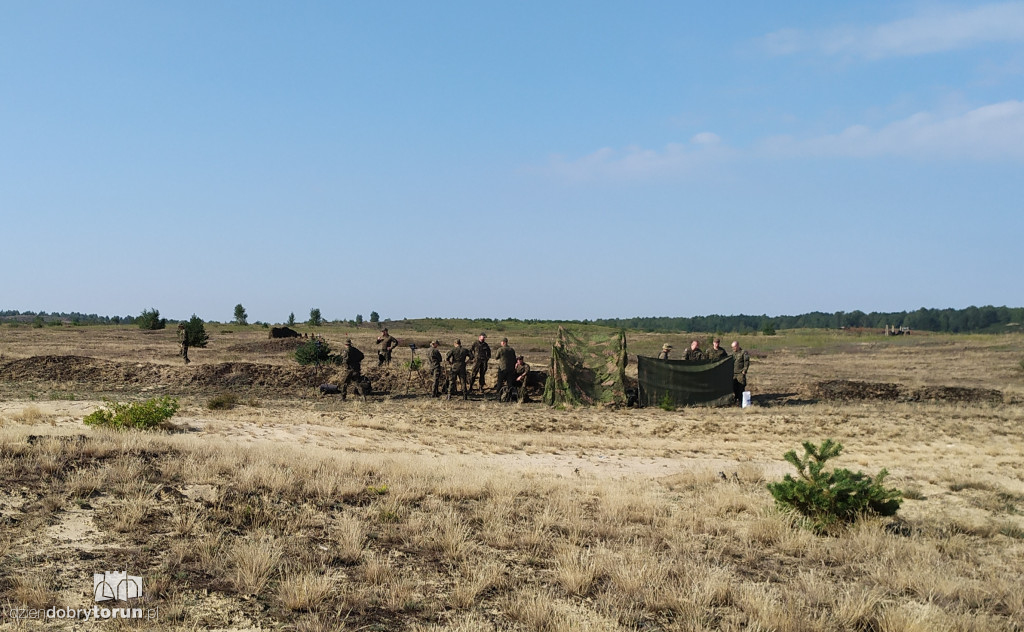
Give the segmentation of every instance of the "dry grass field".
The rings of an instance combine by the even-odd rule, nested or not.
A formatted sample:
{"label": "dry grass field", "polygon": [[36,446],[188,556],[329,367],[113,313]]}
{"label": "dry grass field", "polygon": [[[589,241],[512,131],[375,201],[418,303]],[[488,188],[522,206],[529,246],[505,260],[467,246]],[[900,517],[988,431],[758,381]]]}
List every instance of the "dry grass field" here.
{"label": "dry grass field", "polygon": [[[408,347],[396,354],[396,367],[377,378],[392,391],[363,400],[320,396],[315,386],[330,376],[295,364],[292,342],[267,340],[264,328],[208,324],[210,347],[191,350],[192,365],[180,365],[172,329],[147,333],[131,327],[0,327],[0,629],[343,630],[483,631],[492,630],[845,630],[890,631],[1024,630],[1024,336],[916,335],[889,338],[864,332],[802,331],[739,338],[752,355],[750,382],[755,404],[747,409],[552,409],[539,403],[503,404],[476,395],[467,402],[430,399],[400,363],[409,359]],[[782,453],[830,436],[846,447],[836,465],[873,474],[884,467],[906,498],[896,518],[866,520],[834,538],[813,535],[776,508],[764,484],[792,471]],[[81,419],[108,400],[137,401],[161,394],[180,398],[175,433],[112,432],[85,427]],[[48,616],[48,610],[93,609],[93,573],[125,570],[144,579],[144,597],[130,602],[149,618],[101,623]],[[535,368],[545,368],[552,332],[533,327],[503,332]],[[474,339],[477,332],[418,331],[415,324],[390,324],[402,344]],[[682,350],[692,336],[627,333],[631,354],[654,355],[664,341]],[[325,327],[322,332],[333,346],[351,336],[371,367],[376,331]],[[230,408],[210,409],[217,399],[235,402]]]}

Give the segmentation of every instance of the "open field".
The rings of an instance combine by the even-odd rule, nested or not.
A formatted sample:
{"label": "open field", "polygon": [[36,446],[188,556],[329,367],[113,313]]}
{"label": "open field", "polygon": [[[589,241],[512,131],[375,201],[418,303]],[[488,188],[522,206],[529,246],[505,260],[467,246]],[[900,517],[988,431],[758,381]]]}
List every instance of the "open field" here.
{"label": "open field", "polygon": [[[551,409],[541,404],[503,405],[482,397],[450,402],[429,399],[401,366],[379,377],[393,392],[363,401],[320,397],[314,387],[328,376],[296,365],[291,342],[267,340],[263,328],[208,324],[210,348],[189,351],[194,363],[181,367],[172,329],[147,333],[131,327],[0,327],[0,556],[0,629],[88,629],[92,622],[45,619],[46,608],[93,608],[91,574],[122,569],[145,580],[143,606],[153,619],[107,623],[104,627],[204,630],[1023,630],[1024,615],[1024,335],[926,335],[890,337],[834,331],[783,331],[775,337],[740,337],[752,356],[750,383],[755,405],[746,409]],[[776,510],[764,484],[792,470],[781,454],[829,436],[846,446],[837,466],[873,473],[885,467],[906,498],[896,518],[867,520],[838,537],[816,537]],[[179,434],[112,433],[84,427],[81,419],[109,398],[126,402],[164,394],[180,397]],[[492,345],[504,334],[535,368],[545,369],[552,331],[525,324],[523,330],[488,331]],[[414,323],[388,323],[402,344],[474,339],[477,332],[430,329]],[[654,355],[664,341],[682,350],[692,336],[627,333],[631,354]],[[332,346],[351,336],[371,367],[376,330],[322,328]],[[227,392],[237,399],[233,408],[212,410],[208,403]]]}

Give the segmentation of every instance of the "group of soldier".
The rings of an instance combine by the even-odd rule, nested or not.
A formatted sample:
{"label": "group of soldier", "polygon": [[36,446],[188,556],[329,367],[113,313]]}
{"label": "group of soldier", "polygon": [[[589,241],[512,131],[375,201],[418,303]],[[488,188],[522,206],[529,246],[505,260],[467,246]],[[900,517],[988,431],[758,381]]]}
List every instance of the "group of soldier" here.
{"label": "group of soldier", "polygon": [[526,386],[530,367],[521,356],[510,346],[507,338],[503,338],[493,355],[485,333],[481,333],[469,350],[462,346],[459,338],[443,359],[448,365],[447,371],[443,363],[438,340],[431,341],[428,363],[432,381],[431,397],[440,397],[443,378],[448,377],[445,395],[448,400],[461,392],[463,399],[468,399],[469,394],[478,383],[481,396],[486,388],[485,378],[490,360],[494,357],[497,367],[497,381],[494,390],[500,401],[527,400]]}
{"label": "group of soldier", "polygon": [[[494,389],[500,401],[527,400],[526,386],[530,368],[522,355],[518,355],[508,342],[508,338],[503,338],[494,354],[486,340],[486,333],[481,333],[469,349],[463,347],[460,339],[456,340],[454,346],[442,357],[439,340],[431,341],[427,359],[432,383],[431,396],[436,398],[442,396],[442,387],[447,400],[460,394],[466,399],[478,383],[481,395],[485,392],[486,385],[485,381],[489,363],[493,356],[497,366],[497,383]],[[342,399],[346,398],[349,383],[355,385],[357,390],[365,399],[365,393],[359,388],[361,384],[360,363],[364,355],[352,346],[351,340],[346,340],[341,356],[344,369],[339,379]],[[394,349],[399,346],[399,341],[384,327],[378,337],[378,366],[390,364]]]}
{"label": "group of soldier", "polygon": [[[733,389],[736,403],[740,402],[747,383],[747,373],[750,362],[749,353],[740,347],[738,341],[732,341],[731,346],[734,360]],[[699,341],[694,339],[684,354],[682,359],[692,361],[718,361],[725,358],[730,354],[720,346],[721,340],[717,336],[712,343],[712,348],[705,351],[701,349]],[[668,360],[673,347],[665,342],[659,355],[660,360]]]}
{"label": "group of soldier", "polygon": [[[481,395],[485,392],[485,378],[492,355],[486,333],[481,333],[469,349],[464,348],[459,338],[443,358],[438,339],[431,342],[427,360],[432,382],[431,396],[437,398],[444,394],[448,400],[460,394],[466,400],[478,382]],[[527,385],[530,367],[521,356],[510,346],[507,338],[503,338],[493,356],[497,365],[497,381],[494,390],[500,401],[527,401]],[[340,354],[341,371],[338,377],[340,394],[345,401],[350,384],[365,401],[367,386],[360,372],[364,354],[352,345],[351,339],[347,339]],[[731,345],[734,362],[733,388],[737,403],[746,389],[746,377],[750,361],[748,352],[741,348],[736,340]],[[707,351],[701,350],[699,340],[693,339],[682,360],[719,361],[730,355],[721,345],[721,339],[716,337]],[[378,337],[378,366],[390,364],[394,350],[400,342],[384,328]],[[187,365],[189,342],[184,324],[179,324],[177,333],[180,347],[179,354]],[[658,359],[669,360],[673,346],[665,342]]]}

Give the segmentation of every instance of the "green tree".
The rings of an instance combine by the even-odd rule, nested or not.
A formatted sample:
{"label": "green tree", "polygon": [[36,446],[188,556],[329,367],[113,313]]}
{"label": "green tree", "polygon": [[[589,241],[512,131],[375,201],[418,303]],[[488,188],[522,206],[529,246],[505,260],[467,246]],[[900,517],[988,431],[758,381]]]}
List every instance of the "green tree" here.
{"label": "green tree", "polygon": [[208,341],[208,336],[205,330],[204,321],[194,314],[193,314],[190,319],[185,325],[186,338],[190,347],[206,348]]}
{"label": "green tree", "polygon": [[375,324],[379,323],[380,318],[378,313],[375,311],[371,311],[370,316],[369,318],[370,322]]}
{"label": "green tree", "polygon": [[810,442],[803,442],[804,456],[800,458],[793,449],[784,455],[785,460],[798,469],[798,479],[787,474],[782,481],[768,484],[768,489],[780,507],[795,510],[809,519],[811,529],[820,534],[834,533],[847,524],[866,514],[890,516],[896,513],[901,503],[902,493],[897,489],[883,487],[883,482],[888,473],[884,467],[875,478],[860,472],[855,473],[845,469],[835,469],[829,472],[823,471],[825,463],[841,453],[842,445],[827,438],[819,447]]}
{"label": "green tree", "polygon": [[357,314],[356,317],[355,322],[356,326],[360,326],[363,322],[363,317],[361,314]]}
{"label": "green tree", "polygon": [[237,304],[234,309],[234,322],[238,325],[247,325],[247,314],[245,309],[242,304]]}
{"label": "green tree", "polygon": [[317,327],[321,326],[323,322],[320,309],[318,308],[312,308],[310,312],[308,323],[311,326]]}
{"label": "green tree", "polygon": [[164,329],[166,326],[166,319],[161,318],[158,310],[154,308],[147,310],[143,310],[139,317],[135,320],[141,330],[155,330]]}
{"label": "green tree", "polygon": [[293,311],[292,313],[290,313],[287,321],[287,325],[290,327],[295,325],[295,316]]}

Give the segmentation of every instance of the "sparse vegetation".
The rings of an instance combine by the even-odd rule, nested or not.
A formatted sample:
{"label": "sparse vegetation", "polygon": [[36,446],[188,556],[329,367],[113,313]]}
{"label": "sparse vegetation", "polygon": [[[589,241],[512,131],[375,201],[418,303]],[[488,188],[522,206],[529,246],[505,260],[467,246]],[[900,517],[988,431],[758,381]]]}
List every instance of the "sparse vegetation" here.
{"label": "sparse vegetation", "polygon": [[902,495],[898,489],[884,487],[883,483],[888,473],[884,468],[874,477],[845,469],[824,470],[825,463],[841,454],[843,445],[827,438],[819,447],[810,442],[803,442],[804,454],[802,458],[792,450],[784,455],[785,460],[797,468],[799,477],[795,479],[788,473],[781,482],[769,483],[767,487],[780,507],[795,510],[807,518],[812,529],[819,533],[833,533],[865,515],[892,516],[900,507]]}
{"label": "sparse vegetation", "polygon": [[[161,608],[156,630],[242,629],[464,631],[527,630],[1017,630],[1024,614],[1018,583],[1024,568],[1024,491],[1020,486],[1024,424],[1016,366],[1024,351],[1020,336],[863,336],[857,332],[780,330],[775,337],[743,340],[753,357],[749,384],[765,403],[749,409],[551,409],[538,404],[508,407],[481,398],[468,404],[427,399],[413,386],[409,397],[372,397],[366,402],[318,396],[292,354],[300,341],[271,340],[257,327],[240,327],[204,353],[203,374],[173,366],[173,336],[120,327],[29,329],[0,328],[0,469],[6,485],[0,497],[0,555],[6,562],[0,604],[91,607],[91,572],[117,567],[145,577],[146,604]],[[803,528],[800,513],[776,511],[765,481],[778,481],[792,466],[776,457],[805,437],[840,436],[846,449],[826,464],[865,469],[885,465],[894,473],[885,481],[908,492],[896,518],[857,520],[824,539]],[[198,431],[185,433],[111,433],[81,425],[102,395],[114,392],[123,400],[173,394]],[[920,374],[909,390],[950,385],[1004,389],[1005,398],[985,402],[887,399],[818,399],[806,388],[824,377],[892,384],[904,379],[909,351]],[[397,337],[418,343],[494,331],[494,322],[388,323]],[[551,336],[542,324],[508,322],[508,336],[533,365],[543,367]],[[359,348],[370,349],[376,335],[332,323],[318,330],[333,347],[351,335]],[[630,335],[630,352],[648,355],[687,335]],[[227,389],[247,404],[228,413],[206,406]],[[408,373],[388,367],[403,390]]]}
{"label": "sparse vegetation", "polygon": [[238,404],[239,400],[237,395],[229,392],[225,392],[211,398],[207,403],[207,408],[211,410],[228,410],[233,408]]}
{"label": "sparse vegetation", "polygon": [[177,412],[179,405],[177,398],[165,397],[149,399],[140,403],[130,403],[108,402],[106,406],[86,416],[83,421],[86,425],[98,426],[120,430],[139,430],[168,429],[167,421]]}

